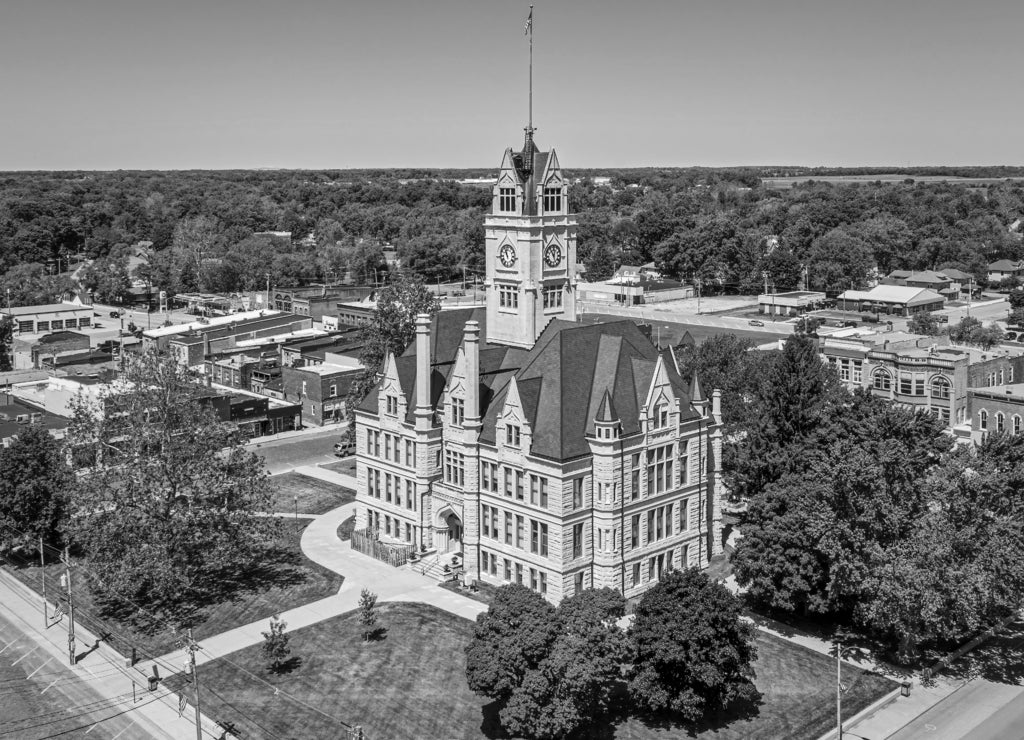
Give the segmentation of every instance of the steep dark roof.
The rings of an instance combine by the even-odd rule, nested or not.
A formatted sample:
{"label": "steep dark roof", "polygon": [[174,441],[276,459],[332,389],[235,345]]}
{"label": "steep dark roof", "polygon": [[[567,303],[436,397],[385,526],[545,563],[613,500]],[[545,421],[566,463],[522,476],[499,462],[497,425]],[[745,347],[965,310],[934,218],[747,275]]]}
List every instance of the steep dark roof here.
{"label": "steep dark roof", "polygon": [[[622,435],[639,432],[639,411],[653,378],[659,352],[633,322],[628,320],[590,325],[555,320],[550,323],[527,356],[515,377],[524,411],[533,434],[532,453],[556,459],[568,459],[590,453],[585,436],[591,432],[606,393],[622,424]],[[495,395],[484,416],[480,440],[492,443],[496,441],[496,423],[509,391],[508,382]],[[696,414],[690,405],[686,385],[671,362],[666,362],[666,370],[673,389],[683,400],[683,418],[693,418]]]}
{"label": "steep dark roof", "polygon": [[618,421],[618,416],[615,410],[614,405],[609,392],[606,388],[602,401],[595,418],[596,421],[606,423]]}

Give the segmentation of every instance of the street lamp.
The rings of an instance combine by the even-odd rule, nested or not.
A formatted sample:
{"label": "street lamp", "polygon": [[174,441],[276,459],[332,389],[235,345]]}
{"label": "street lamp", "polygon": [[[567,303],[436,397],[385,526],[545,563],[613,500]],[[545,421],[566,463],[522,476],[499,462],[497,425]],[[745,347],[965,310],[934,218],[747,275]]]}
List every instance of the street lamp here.
{"label": "street lamp", "polygon": [[841,681],[841,671],[842,655],[845,653],[855,649],[855,645],[843,648],[838,635],[835,642],[836,648],[836,701],[837,723],[837,740],[843,740],[844,733],[842,723],[842,716],[841,701],[842,693],[850,688],[843,685]]}

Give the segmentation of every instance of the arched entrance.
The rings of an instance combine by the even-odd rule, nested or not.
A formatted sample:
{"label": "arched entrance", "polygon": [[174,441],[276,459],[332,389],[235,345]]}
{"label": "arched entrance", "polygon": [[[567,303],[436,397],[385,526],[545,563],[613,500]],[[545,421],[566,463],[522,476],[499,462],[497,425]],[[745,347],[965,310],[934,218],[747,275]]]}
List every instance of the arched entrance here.
{"label": "arched entrance", "polygon": [[437,514],[435,518],[434,537],[434,543],[438,553],[454,553],[462,551],[463,523],[457,512],[450,506],[444,506]]}

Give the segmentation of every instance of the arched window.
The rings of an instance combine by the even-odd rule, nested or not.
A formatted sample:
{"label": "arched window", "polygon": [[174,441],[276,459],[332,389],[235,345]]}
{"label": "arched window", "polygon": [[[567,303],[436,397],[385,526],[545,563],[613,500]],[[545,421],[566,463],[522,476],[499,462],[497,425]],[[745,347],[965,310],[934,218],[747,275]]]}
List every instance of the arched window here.
{"label": "arched window", "polygon": [[875,389],[886,390],[890,390],[891,386],[891,376],[887,371],[879,369],[873,375],[873,386]]}
{"label": "arched window", "polygon": [[988,414],[986,410],[982,409],[979,413],[979,428],[982,430],[987,430],[988,426]]}
{"label": "arched window", "polygon": [[949,380],[943,376],[936,376],[932,379],[931,386],[931,395],[933,398],[944,399],[948,399],[950,395],[950,388],[951,388]]}
{"label": "arched window", "polygon": [[999,412],[995,414],[996,430],[997,433],[1001,433],[1005,431],[1005,418],[1003,413]]}
{"label": "arched window", "polygon": [[1022,420],[1020,416],[1014,415],[1012,418],[1012,433],[1015,435],[1020,434],[1022,427]]}

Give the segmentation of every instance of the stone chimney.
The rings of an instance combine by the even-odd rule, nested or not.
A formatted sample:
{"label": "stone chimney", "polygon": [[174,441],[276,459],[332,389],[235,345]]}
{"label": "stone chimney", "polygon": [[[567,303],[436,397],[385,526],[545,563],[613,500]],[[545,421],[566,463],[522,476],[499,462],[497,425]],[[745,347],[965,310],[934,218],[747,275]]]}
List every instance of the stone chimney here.
{"label": "stone chimney", "polygon": [[480,413],[479,386],[479,323],[475,320],[470,320],[465,324],[464,344],[466,383],[465,414],[467,421],[479,421]]}
{"label": "stone chimney", "polygon": [[721,422],[721,390],[716,388],[712,393],[712,415],[717,424]]}
{"label": "stone chimney", "polygon": [[421,313],[416,316],[416,406],[415,413],[418,428],[423,425],[419,422],[423,419],[429,427],[432,413],[430,394],[431,386],[430,328],[431,320],[429,314]]}

